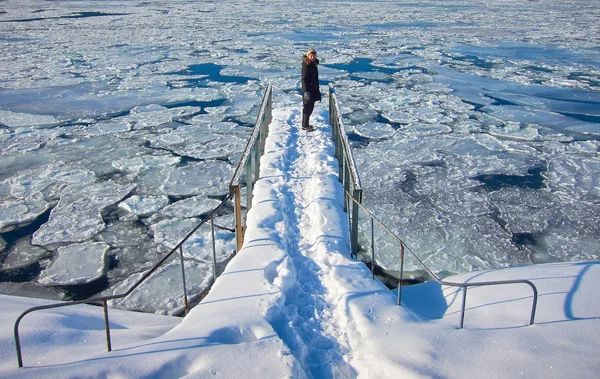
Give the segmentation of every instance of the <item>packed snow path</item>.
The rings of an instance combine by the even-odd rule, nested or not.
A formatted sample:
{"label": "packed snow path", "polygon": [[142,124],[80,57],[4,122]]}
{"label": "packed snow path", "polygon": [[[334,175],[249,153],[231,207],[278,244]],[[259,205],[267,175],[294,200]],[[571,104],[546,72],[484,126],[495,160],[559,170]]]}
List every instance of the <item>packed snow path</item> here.
{"label": "packed snow path", "polygon": [[[278,317],[274,329],[301,364],[304,370],[315,378],[355,376],[345,357],[349,350],[348,342],[345,338],[344,321],[337,318],[333,308],[331,291],[327,287],[327,277],[331,270],[328,258],[330,247],[347,246],[348,242],[344,219],[328,219],[332,216],[339,216],[343,201],[342,187],[338,183],[338,163],[333,156],[333,144],[330,127],[319,122],[315,132],[305,132],[297,127],[300,123],[301,113],[296,111],[275,111],[261,164],[260,186],[270,186],[269,198],[255,199],[254,203],[271,202],[281,214],[282,220],[272,219],[274,228],[271,238],[288,254],[272,273],[272,281],[278,277],[284,300],[278,312],[282,312],[283,317]],[[248,245],[255,241],[247,237]]]}

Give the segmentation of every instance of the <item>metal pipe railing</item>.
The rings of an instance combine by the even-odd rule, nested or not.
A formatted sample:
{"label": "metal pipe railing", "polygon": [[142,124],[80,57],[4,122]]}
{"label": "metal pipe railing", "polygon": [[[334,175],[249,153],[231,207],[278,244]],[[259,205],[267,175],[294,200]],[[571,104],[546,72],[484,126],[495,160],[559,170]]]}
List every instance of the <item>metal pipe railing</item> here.
{"label": "metal pipe railing", "polygon": [[[241,188],[240,184],[242,175],[246,173],[247,198],[246,203],[247,209],[250,209],[252,200],[252,188],[259,175],[259,162],[264,150],[264,146],[268,131],[268,126],[272,119],[272,87],[269,83],[261,101],[260,109],[255,126],[229,185],[230,191],[228,196],[168,253],[146,273],[130,288],[124,293],[110,296],[94,297],[84,300],[45,305],[30,308],[24,311],[17,319],[14,326],[14,334],[19,368],[23,366],[22,352],[19,334],[19,326],[22,319],[28,314],[35,311],[71,306],[81,304],[102,303],[104,310],[105,325],[108,351],[112,350],[109,325],[107,301],[123,298],[129,295],[142,283],[147,279],[174,254],[179,251],[181,259],[182,281],[184,297],[184,305],[185,313],[189,313],[189,305],[187,295],[183,250],[182,246],[199,228],[210,219],[213,255],[213,276],[215,281],[217,275],[215,238],[213,217],[215,213],[233,198],[234,202],[235,222],[234,231],[236,235],[236,252],[240,250],[242,245],[244,227],[241,216]],[[254,171],[251,169],[254,164]]]}
{"label": "metal pipe railing", "polygon": [[[461,308],[460,329],[464,327],[464,319],[468,287],[476,287],[502,285],[523,284],[530,286],[533,292],[533,299],[529,322],[529,325],[534,324],[538,298],[538,291],[535,285],[530,281],[525,279],[507,280],[465,283],[458,283],[446,281],[440,278],[406,245],[404,241],[393,232],[357,199],[356,199],[347,191],[345,191],[346,198],[357,206],[364,210],[371,219],[371,223],[375,222],[379,225],[400,244],[400,268],[398,284],[398,297],[397,304],[401,306],[401,298],[403,275],[404,256],[406,247],[413,258],[415,258],[421,267],[438,283],[446,286],[462,288],[463,292]],[[374,247],[374,228],[371,226],[371,243]],[[375,263],[374,258],[371,263],[371,266],[374,267]],[[372,256],[375,254],[372,251]]]}
{"label": "metal pipe railing", "polygon": [[[35,311],[72,306],[80,304],[87,304],[102,303],[104,311],[105,326],[108,352],[110,352],[112,348],[108,315],[107,301],[123,298],[130,294],[156,271],[161,266],[176,253],[180,251],[181,257],[181,268],[182,270],[184,303],[186,315],[189,311],[187,292],[185,285],[185,276],[182,246],[198,229],[210,219],[212,223],[213,215],[226,205],[226,203],[232,199],[234,193],[232,192],[209,214],[194,228],[168,253],[164,256],[131,287],[124,293],[110,296],[94,297],[84,300],[65,302],[33,307],[26,310],[17,318],[14,327],[14,335],[16,347],[18,366],[23,367],[22,351],[19,333],[19,325],[23,318],[28,314]],[[214,268],[214,272],[216,275],[216,269]]]}
{"label": "metal pipe railing", "polygon": [[272,118],[272,85],[268,84],[263,96],[255,125],[237,166],[229,186],[230,192],[234,193],[234,208],[236,223],[235,221],[236,247],[238,253],[242,247],[245,222],[242,218],[241,191],[241,185],[242,177],[245,173],[246,195],[246,209],[250,210],[252,202],[252,190],[255,183],[259,179],[260,158],[264,152],[264,147],[268,132],[268,126],[271,122]]}
{"label": "metal pipe railing", "polygon": [[[343,186],[345,191],[351,192],[354,198],[362,202],[363,191],[353,155],[347,137],[333,86],[329,84],[329,123],[332,128],[332,137],[335,146],[334,153],[339,165],[339,179]],[[356,257],[358,252],[358,206],[344,202],[345,208],[343,209],[349,213],[350,235],[351,252],[352,256]],[[348,205],[352,205],[349,211]]]}

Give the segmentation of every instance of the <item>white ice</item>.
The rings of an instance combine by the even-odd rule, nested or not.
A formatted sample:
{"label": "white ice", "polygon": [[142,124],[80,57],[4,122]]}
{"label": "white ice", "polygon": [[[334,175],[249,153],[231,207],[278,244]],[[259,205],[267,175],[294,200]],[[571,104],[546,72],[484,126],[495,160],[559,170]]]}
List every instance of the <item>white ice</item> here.
{"label": "white ice", "polygon": [[95,235],[104,229],[105,225],[101,213],[107,207],[118,202],[126,196],[134,189],[136,185],[122,185],[109,182],[105,183],[88,185],[76,184],[67,187],[62,191],[60,200],[57,206],[52,210],[49,221],[33,234],[32,244],[45,246],[53,244],[84,241]]}
{"label": "white ice", "polygon": [[90,283],[106,275],[108,268],[108,260],[107,253],[110,247],[105,242],[86,242],[88,243],[76,244],[58,248],[58,256],[47,269],[42,272],[38,280],[40,284],[51,286],[60,286],[82,284]]}
{"label": "white ice", "polygon": [[206,162],[191,163],[185,166],[176,168],[171,172],[166,181],[161,187],[161,191],[167,195],[172,196],[216,195],[221,195],[233,173],[233,168],[230,164],[220,161],[204,161]]}
{"label": "white ice", "polygon": [[141,217],[148,216],[156,213],[169,204],[169,198],[165,196],[150,196],[134,195],[130,197],[119,203],[119,207],[129,212]]}

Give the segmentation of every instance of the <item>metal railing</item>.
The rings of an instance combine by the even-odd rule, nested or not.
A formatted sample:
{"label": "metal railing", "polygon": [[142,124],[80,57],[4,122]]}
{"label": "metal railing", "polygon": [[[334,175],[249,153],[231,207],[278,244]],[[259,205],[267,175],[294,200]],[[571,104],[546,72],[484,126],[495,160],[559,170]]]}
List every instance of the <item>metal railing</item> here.
{"label": "metal railing", "polygon": [[245,182],[247,194],[246,208],[250,210],[252,199],[252,188],[259,175],[259,162],[264,150],[264,145],[268,130],[268,126],[272,118],[272,86],[269,84],[262,98],[260,109],[255,126],[233,176],[229,188],[229,193],[225,199],[190,232],[168,253],[163,257],[130,288],[125,292],[117,295],[94,297],[84,300],[65,302],[33,307],[26,310],[17,318],[14,327],[14,334],[19,368],[23,366],[22,352],[19,334],[19,325],[23,318],[28,314],[35,311],[72,306],[80,304],[93,304],[102,303],[104,313],[107,349],[110,353],[112,348],[109,323],[107,302],[127,297],[131,293],[177,252],[179,252],[181,259],[182,281],[185,313],[189,313],[189,304],[187,294],[183,252],[183,244],[203,225],[210,219],[213,255],[213,283],[217,276],[217,269],[214,224],[213,219],[215,214],[232,199],[234,200],[235,224],[234,231],[236,235],[236,252],[242,248],[244,226],[242,222],[241,193],[242,178],[245,173]]}
{"label": "metal railing", "polygon": [[[332,128],[332,137],[335,147],[335,155],[339,164],[339,179],[343,186],[346,192],[351,193],[357,204],[362,203],[363,192],[360,180],[341,116],[338,103],[333,86],[329,84],[329,122]],[[344,210],[348,213],[350,228],[350,236],[351,252],[352,256],[356,257],[358,252],[358,206],[354,202],[344,201]]]}
{"label": "metal railing", "polygon": [[[329,85],[329,121],[332,128],[332,137],[335,143],[335,155],[339,163],[340,180],[344,186],[345,198],[344,210],[348,212],[351,242],[351,255],[357,257],[359,246],[358,242],[359,226],[359,208],[363,209],[369,216],[371,220],[371,263],[372,277],[375,278],[375,250],[374,223],[376,222],[400,244],[400,266],[398,284],[398,297],[397,304],[401,306],[401,297],[403,277],[404,255],[406,244],[394,233],[379,220],[362,204],[363,196],[360,180],[346,134],[339,109],[338,103],[333,86]],[[527,284],[533,289],[533,301],[529,324],[533,325],[537,306],[538,292],[536,287],[530,280],[512,280],[466,283],[457,283],[445,281],[440,278],[430,269],[425,264],[412,250],[408,249],[410,253],[418,262],[421,267],[439,284],[463,289],[460,323],[460,328],[463,329],[467,291],[468,287],[474,287],[515,284]]]}
{"label": "metal railing", "polygon": [[[189,311],[184,267],[183,244],[203,225],[210,220],[213,252],[213,279],[217,279],[214,225],[213,219],[215,214],[228,202],[233,199],[235,216],[236,252],[242,247],[245,222],[242,218],[241,186],[245,184],[246,190],[246,210],[251,208],[253,187],[259,177],[260,162],[268,132],[268,126],[272,119],[272,87],[269,83],[263,95],[256,123],[229,185],[229,193],[225,199],[191,231],[168,253],[164,256],[130,288],[125,292],[117,295],[94,297],[84,300],[52,304],[29,308],[18,317],[14,326],[14,333],[19,367],[23,367],[22,351],[19,335],[19,324],[27,314],[36,311],[85,304],[103,304],[107,347],[108,352],[112,351],[107,302],[126,297],[153,274],[161,266],[178,251],[181,259],[182,281],[185,312]],[[341,117],[337,100],[333,86],[329,85],[329,122],[332,127],[332,136],[335,147],[335,155],[339,163],[339,178],[345,190],[344,210],[348,212],[350,231],[351,253],[356,257],[358,253],[359,208],[365,210],[371,219],[372,229],[375,221],[400,243],[400,275],[398,293],[398,305],[401,305],[402,273],[404,258],[405,243],[372,214],[362,203],[363,190]],[[531,286],[534,294],[530,325],[534,323],[535,312],[537,303],[537,290],[534,284],[527,280],[517,280],[469,283],[455,283],[443,281],[434,273],[409,249],[409,251],[434,280],[443,285],[463,288],[463,298],[460,327],[463,328],[466,299],[468,287],[523,283]],[[375,267],[374,246],[374,237],[372,234],[372,271]]]}
{"label": "metal railing", "polygon": [[245,227],[245,220],[242,220],[241,191],[242,179],[245,178],[246,196],[246,210],[251,209],[253,187],[259,177],[260,167],[260,158],[264,152],[265,141],[268,134],[268,126],[272,119],[272,85],[268,84],[262,99],[258,116],[252,133],[247,143],[243,153],[229,185],[230,192],[234,193],[235,229],[238,253],[242,246]]}
{"label": "metal railing", "polygon": [[213,252],[213,282],[216,280],[217,272],[214,225],[213,219],[215,214],[233,198],[234,194],[232,191],[224,200],[180,241],[170,252],[165,255],[131,287],[125,292],[120,294],[107,296],[94,297],[84,300],[65,302],[33,307],[26,310],[17,318],[14,327],[14,334],[17,354],[17,358],[19,367],[23,367],[22,351],[19,334],[19,326],[22,319],[28,314],[35,311],[72,306],[80,304],[94,304],[101,303],[104,310],[105,327],[106,335],[107,349],[110,353],[112,349],[109,323],[107,301],[125,298],[146,280],[170,258],[178,252],[180,253],[184,303],[185,313],[189,313],[189,307],[185,277],[183,246],[186,241],[203,225],[210,220]]}
{"label": "metal railing", "polygon": [[396,241],[400,244],[400,264],[398,284],[398,289],[397,304],[401,306],[401,299],[405,254],[406,249],[418,263],[428,274],[431,278],[441,285],[453,287],[463,288],[460,321],[460,330],[464,325],[464,320],[468,287],[476,287],[502,285],[523,284],[530,286],[533,292],[533,299],[529,323],[531,326],[534,322],[538,298],[538,292],[536,286],[530,281],[525,279],[490,281],[480,282],[458,283],[446,281],[440,278],[406,245],[404,241],[393,232],[367,209],[359,200],[354,198],[348,191],[345,191],[346,198],[366,212],[371,222],[371,265],[372,277],[375,278],[375,269],[376,265],[375,258],[375,245],[374,224],[376,223]]}

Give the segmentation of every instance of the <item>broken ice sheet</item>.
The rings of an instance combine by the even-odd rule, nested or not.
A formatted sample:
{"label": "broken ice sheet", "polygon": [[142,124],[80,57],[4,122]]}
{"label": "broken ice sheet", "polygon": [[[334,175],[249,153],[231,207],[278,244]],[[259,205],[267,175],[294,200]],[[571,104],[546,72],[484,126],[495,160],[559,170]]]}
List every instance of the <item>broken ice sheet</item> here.
{"label": "broken ice sheet", "polygon": [[159,105],[155,104],[151,105],[134,107],[129,116],[127,117],[134,126],[135,129],[143,129],[161,125],[169,123],[173,121],[173,118],[176,113],[174,111]]}
{"label": "broken ice sheet", "polygon": [[0,123],[5,125],[11,128],[28,127],[49,127],[57,125],[61,122],[53,116],[49,115],[37,115],[28,113],[24,113],[14,112],[4,110],[0,110]]}
{"label": "broken ice sheet", "polygon": [[18,198],[24,199],[37,197],[52,200],[58,198],[59,192],[66,186],[70,184],[78,184],[93,183],[96,179],[95,174],[91,171],[67,166],[60,162],[55,162],[55,164],[48,165],[37,169],[24,171],[11,178],[11,194]]}
{"label": "broken ice sheet", "polygon": [[219,136],[215,139],[205,144],[197,146],[186,145],[180,152],[184,155],[199,159],[216,159],[227,160],[230,162],[237,162],[243,151],[247,142],[247,138],[232,135],[230,136]]}
{"label": "broken ice sheet", "polygon": [[203,214],[210,212],[218,206],[221,202],[215,199],[211,199],[204,196],[195,196],[193,197],[178,201],[165,207],[159,212],[167,217],[178,218],[188,218],[197,217]]}
{"label": "broken ice sheet", "polygon": [[[113,300],[109,302],[110,306],[115,308],[165,314],[172,314],[180,312],[184,305],[184,297],[182,280],[181,263],[178,258],[161,267],[128,296],[122,299]],[[189,294],[198,294],[207,289],[213,279],[211,265],[195,261],[186,260],[184,264],[186,280],[186,288]],[[126,280],[106,292],[111,295],[124,293],[138,281],[145,273],[139,273],[131,276]]]}
{"label": "broken ice sheet", "polygon": [[32,222],[45,212],[50,208],[50,204],[42,199],[29,198],[24,200],[14,201],[8,201],[0,202],[0,233],[4,233],[13,230],[18,227]]}
{"label": "broken ice sheet", "polygon": [[354,132],[360,136],[367,138],[374,141],[380,140],[384,140],[392,137],[396,131],[391,125],[383,123],[373,122],[369,122],[364,124],[359,125],[354,128]]}
{"label": "broken ice sheet", "polygon": [[233,173],[233,168],[230,164],[220,161],[205,161],[203,162],[191,163],[183,167],[179,167],[173,170],[162,186],[161,191],[170,196],[216,195],[227,193],[227,184]]}
{"label": "broken ice sheet", "polygon": [[248,128],[241,128],[235,124],[220,122],[213,125],[202,124],[198,125],[189,125],[181,126],[167,133],[161,134],[157,136],[148,136],[152,147],[168,150],[178,155],[201,159],[220,159],[234,161],[236,156],[241,155],[246,143],[249,133]]}
{"label": "broken ice sheet", "polygon": [[169,203],[168,197],[164,196],[140,195],[134,195],[119,203],[119,208],[123,209],[140,217],[146,217],[158,212]]}
{"label": "broken ice sheet", "polygon": [[124,121],[119,122],[99,122],[92,125],[86,127],[82,132],[87,136],[102,135],[106,134],[123,133],[131,131],[131,123]]}
{"label": "broken ice sheet", "polygon": [[[188,235],[200,222],[200,220],[194,219],[171,219],[169,220],[164,220],[152,225],[151,228],[154,233],[154,239],[156,243],[161,244],[171,249],[178,245],[184,237]],[[183,245],[184,256],[193,258],[208,262],[212,262],[213,258],[212,241],[212,233],[209,221],[194,232],[190,237]],[[229,257],[236,247],[235,242],[234,233],[229,231],[215,228],[215,253],[217,262],[221,262]]]}
{"label": "broken ice sheet", "polygon": [[42,272],[38,280],[40,284],[48,286],[61,286],[83,284],[89,283],[105,275],[108,268],[108,264],[107,253],[110,247],[103,242],[86,242],[88,243],[76,244],[58,248],[58,256],[47,269]]}
{"label": "broken ice sheet", "polygon": [[[31,245],[28,237],[19,240],[7,251],[1,265],[1,269],[16,269],[26,267],[38,262],[43,259],[48,258],[53,254],[51,252],[38,246]],[[4,250],[0,246],[0,251]]]}
{"label": "broken ice sheet", "polygon": [[152,239],[150,231],[143,225],[136,221],[128,221],[118,220],[108,224],[106,227],[96,238],[110,245],[111,249],[109,253],[117,267],[112,267],[108,274],[109,280],[122,280],[131,275],[146,269],[156,263],[160,256],[159,247]]}
{"label": "broken ice sheet", "polygon": [[111,205],[116,203],[125,197],[135,188],[135,184],[122,185],[109,181],[92,184],[75,184],[67,187],[62,191],[59,203],[51,212],[49,220],[33,234],[32,244],[44,246],[60,243],[81,242],[95,235],[105,228],[105,224],[101,215],[102,210]]}
{"label": "broken ice sheet", "polygon": [[149,155],[141,157],[126,158],[113,161],[112,166],[118,170],[133,173],[138,173],[143,170],[150,169],[163,168],[177,165],[181,162],[181,158],[170,155]]}

